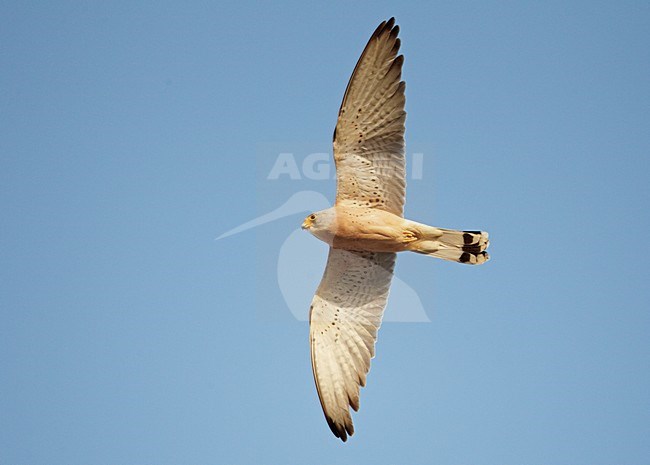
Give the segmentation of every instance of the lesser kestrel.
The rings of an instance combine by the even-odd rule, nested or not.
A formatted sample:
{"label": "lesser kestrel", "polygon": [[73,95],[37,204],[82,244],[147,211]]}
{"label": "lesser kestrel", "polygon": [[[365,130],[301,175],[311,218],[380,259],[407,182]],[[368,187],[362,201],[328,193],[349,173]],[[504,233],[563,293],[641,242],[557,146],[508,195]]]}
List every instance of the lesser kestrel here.
{"label": "lesser kestrel", "polygon": [[397,252],[411,251],[459,263],[481,264],[487,261],[488,233],[480,231],[459,231],[433,227],[403,218],[405,187],[404,129],[405,117],[405,84],[401,79],[403,56],[398,54],[400,41],[395,20],[381,23],[372,35],[354,70],[345,92],[338,116],[333,143],[337,177],[336,204],[331,208],[311,214],[304,221],[302,227],[330,245],[327,267],[312,302],[310,312],[310,340],[313,375],[324,414],[333,433],[344,442],[354,431],[349,406],[358,411],[360,386],[364,386],[387,299]]}

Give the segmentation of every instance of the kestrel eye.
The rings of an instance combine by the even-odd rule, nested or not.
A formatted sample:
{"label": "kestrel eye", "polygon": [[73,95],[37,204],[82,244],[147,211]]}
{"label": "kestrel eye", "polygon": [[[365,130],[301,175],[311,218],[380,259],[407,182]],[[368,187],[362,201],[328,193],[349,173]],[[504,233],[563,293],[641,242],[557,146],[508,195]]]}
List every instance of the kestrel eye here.
{"label": "kestrel eye", "polygon": [[316,219],[316,217],[313,213],[311,216],[310,214],[310,218],[312,221]]}

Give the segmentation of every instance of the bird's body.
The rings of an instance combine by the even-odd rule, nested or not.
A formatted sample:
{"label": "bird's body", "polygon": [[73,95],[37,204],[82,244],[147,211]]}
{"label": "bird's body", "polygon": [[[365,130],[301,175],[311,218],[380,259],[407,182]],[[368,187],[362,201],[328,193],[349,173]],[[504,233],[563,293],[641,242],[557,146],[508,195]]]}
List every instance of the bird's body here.
{"label": "bird's body", "polygon": [[[480,231],[457,231],[433,227],[407,219],[384,210],[343,204],[310,215],[303,224],[303,229],[307,229],[315,236],[334,248],[362,252],[398,252],[411,251],[436,256],[443,254],[439,258],[462,262],[474,260],[478,263],[483,263],[487,256],[485,250],[488,244],[488,234]],[[465,259],[460,257],[465,253]]]}
{"label": "bird's body", "polygon": [[397,55],[400,47],[399,30],[392,18],[376,29],[359,59],[345,92],[334,134],[334,156],[337,172],[337,188],[336,203],[333,207],[312,214],[305,219],[303,227],[330,246],[327,266],[310,308],[310,338],[312,369],[320,401],[328,424],[335,435],[344,441],[354,432],[349,408],[359,409],[359,386],[364,386],[374,352],[377,334],[387,300],[397,252],[411,251],[459,263],[480,264],[487,261],[488,234],[480,231],[459,231],[434,227],[403,218],[405,191],[404,127],[405,117],[405,84],[401,79],[403,56]]}
{"label": "bird's body", "polygon": [[305,220],[307,224],[303,224],[304,228],[309,230],[312,234],[334,248],[357,251],[386,252],[397,252],[406,250],[406,237],[402,235],[407,231],[406,220],[389,212],[377,209],[353,206],[335,206],[325,211],[314,213],[316,220],[309,225],[309,219]]}

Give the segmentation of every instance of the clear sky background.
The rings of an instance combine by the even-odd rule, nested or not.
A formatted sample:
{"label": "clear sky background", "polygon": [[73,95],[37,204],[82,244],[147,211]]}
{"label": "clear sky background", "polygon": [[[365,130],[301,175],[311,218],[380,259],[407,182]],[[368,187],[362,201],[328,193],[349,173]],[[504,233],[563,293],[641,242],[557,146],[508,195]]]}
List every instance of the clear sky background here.
{"label": "clear sky background", "polygon": [[[647,2],[295,2],[281,4],[244,2],[2,2],[0,10],[0,461],[2,465],[331,464],[553,465],[646,464],[650,461],[650,300],[648,273],[650,182],[650,8]],[[394,15],[401,28],[407,87],[407,152],[424,152],[424,178],[409,182],[407,216],[441,226],[490,231],[492,261],[474,268],[413,255],[399,256],[397,274],[417,292],[431,323],[385,323],[355,423],[357,433],[344,445],[331,435],[320,410],[311,374],[306,324],[293,317],[280,291],[275,267],[282,242],[301,224],[302,212],[216,242],[218,235],[282,204],[293,191],[316,190],[332,200],[334,182],[268,182],[263,174],[278,153],[328,151],[339,103],[355,62],[376,24]],[[325,250],[315,239],[294,260],[322,269]],[[400,312],[393,301],[386,312]]]}

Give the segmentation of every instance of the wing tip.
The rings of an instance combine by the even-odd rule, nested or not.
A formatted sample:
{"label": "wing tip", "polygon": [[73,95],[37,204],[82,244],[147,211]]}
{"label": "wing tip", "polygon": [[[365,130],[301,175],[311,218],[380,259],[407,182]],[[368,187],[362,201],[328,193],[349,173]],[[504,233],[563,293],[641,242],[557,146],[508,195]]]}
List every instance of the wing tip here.
{"label": "wing tip", "polygon": [[329,427],[333,434],[338,438],[342,440],[342,442],[346,442],[348,438],[354,434],[354,428],[352,422],[347,422],[343,424],[339,424],[335,422],[333,418],[326,414],[326,419]]}
{"label": "wing tip", "polygon": [[399,37],[395,37],[395,42],[391,53],[394,55],[397,55],[401,46],[401,40]]}
{"label": "wing tip", "polygon": [[379,37],[387,32],[394,38],[396,38],[400,30],[399,25],[395,25],[395,17],[392,17],[388,20],[382,21],[377,27],[371,36],[371,40]]}
{"label": "wing tip", "polygon": [[400,68],[400,72],[403,65],[404,61],[404,55],[400,54],[394,59],[392,67],[393,66]]}

